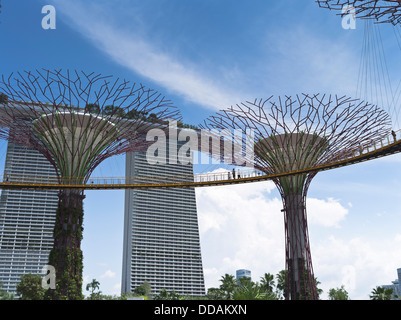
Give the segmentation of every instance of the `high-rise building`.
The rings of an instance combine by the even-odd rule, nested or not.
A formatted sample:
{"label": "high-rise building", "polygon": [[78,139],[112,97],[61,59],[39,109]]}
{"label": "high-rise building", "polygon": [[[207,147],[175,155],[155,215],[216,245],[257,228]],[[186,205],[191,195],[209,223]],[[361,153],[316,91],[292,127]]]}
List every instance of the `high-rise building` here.
{"label": "high-rise building", "polygon": [[381,287],[385,288],[386,289],[392,289],[393,291],[393,299],[399,299],[400,296],[401,298],[401,268],[398,268],[397,270],[398,280],[397,278],[394,282],[393,280],[391,285],[382,285]]}
{"label": "high-rise building", "polygon": [[[193,188],[175,189],[126,190],[122,292],[130,292],[147,280],[151,285],[152,291],[155,295],[163,288],[169,291],[173,290],[178,293],[199,296],[205,293],[197,215],[195,192]],[[48,264],[48,257],[53,245],[53,233],[56,211],[58,204],[58,190],[9,189],[1,191],[0,206],[0,281],[3,285],[1,288],[11,293],[16,293],[16,287],[22,275],[27,273],[42,274],[42,268]],[[19,175],[28,176],[55,176],[55,169],[46,158],[37,151],[9,142],[7,148],[4,177],[10,179]],[[150,165],[146,162],[145,152],[127,154],[126,175],[141,178],[153,177],[159,179],[164,176],[187,175],[190,180],[193,176],[193,164],[182,165],[178,164]]]}
{"label": "high-rise building", "polygon": [[[0,281],[3,285],[2,288],[10,293],[16,293],[16,286],[19,282],[22,275],[27,273],[42,274],[42,269],[48,262],[48,257],[53,244],[53,232],[58,201],[58,190],[50,190],[9,189],[11,190],[2,190],[0,201]],[[7,148],[4,172],[4,179],[12,179],[17,176],[55,176],[55,169],[46,158],[37,151],[9,142]]]}
{"label": "high-rise building", "polygon": [[250,270],[242,269],[238,269],[240,270],[236,270],[236,278],[237,282],[240,278],[244,277],[251,278],[251,272]]}
{"label": "high-rise building", "polygon": [[[195,193],[194,188],[178,188],[176,189],[168,189],[126,190],[125,203],[124,239],[122,283],[122,293],[131,292],[145,281],[150,282],[152,294],[158,294],[163,289],[187,295],[200,296],[205,294],[204,281],[201,254]],[[193,165],[176,163],[154,164],[149,163],[145,152],[127,153],[126,164],[126,174],[137,179],[157,179],[162,180],[174,176],[185,176],[193,180]],[[166,158],[168,159],[169,152],[167,147]]]}

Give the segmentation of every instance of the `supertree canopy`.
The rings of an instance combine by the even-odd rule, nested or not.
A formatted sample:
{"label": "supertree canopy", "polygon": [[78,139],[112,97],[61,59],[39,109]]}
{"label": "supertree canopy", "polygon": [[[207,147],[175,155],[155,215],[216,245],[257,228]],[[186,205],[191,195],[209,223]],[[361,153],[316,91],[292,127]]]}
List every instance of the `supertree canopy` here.
{"label": "supertree canopy", "polygon": [[[86,183],[94,169],[105,159],[125,152],[145,150],[150,142],[146,141],[145,136],[148,130],[155,127],[162,128],[166,127],[168,119],[179,119],[179,111],[159,93],[140,85],[108,76],[90,73],[55,70],[35,70],[37,71],[12,74],[7,77],[3,75],[0,81],[0,138],[38,150],[51,162],[55,169],[59,182],[65,184],[71,183],[82,184]],[[82,236],[83,208],[84,190],[62,188],[59,193],[59,201],[54,230],[54,245],[49,256],[49,263],[56,269],[56,289],[48,291],[48,297],[54,299],[82,299],[82,253],[80,247]]]}
{"label": "supertree canopy", "polygon": [[[205,120],[202,127],[219,131],[228,129],[252,133],[253,139],[245,139],[253,144],[254,152],[251,159],[247,159],[248,164],[251,160],[256,168],[268,174],[274,174],[305,169],[332,162],[339,158],[349,157],[360,149],[361,145],[368,144],[389,134],[391,127],[391,122],[387,113],[375,106],[365,102],[344,97],[338,97],[302,94],[295,97],[280,97],[274,101],[273,97],[243,103],[219,112]],[[306,198],[309,185],[316,172],[311,172],[281,177],[274,180],[282,196],[285,227],[286,251],[286,284],[285,293],[286,299],[317,299],[315,279],[313,273],[306,214]],[[244,134],[235,143],[244,145]],[[233,157],[230,152],[225,157]],[[219,154],[215,158],[222,158]]]}
{"label": "supertree canopy", "polygon": [[365,19],[367,18],[374,19],[378,22],[382,22],[391,23],[394,25],[401,23],[401,0],[316,0],[320,7],[341,11],[341,15],[348,14],[351,8],[355,10],[355,14],[357,18]]}

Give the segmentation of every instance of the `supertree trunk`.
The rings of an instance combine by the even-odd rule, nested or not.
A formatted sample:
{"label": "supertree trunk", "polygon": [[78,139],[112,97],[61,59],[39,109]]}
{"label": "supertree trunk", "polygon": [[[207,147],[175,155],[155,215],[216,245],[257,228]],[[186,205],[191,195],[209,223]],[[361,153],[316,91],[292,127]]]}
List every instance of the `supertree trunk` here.
{"label": "supertree trunk", "polygon": [[313,272],[308,232],[305,201],[307,197],[297,194],[290,194],[282,197],[284,209],[285,234],[286,248],[286,270],[287,274],[286,279],[285,294],[285,298],[289,300],[317,300],[317,289]]}
{"label": "supertree trunk", "polygon": [[[267,99],[256,99],[238,104],[209,117],[200,128],[219,130],[240,130],[244,133],[249,132],[246,140],[241,134],[234,141],[246,157],[246,164],[268,174],[282,173],[310,168],[329,163],[345,155],[351,156],[363,145],[368,145],[390,134],[391,122],[388,114],[376,106],[363,101],[355,100],[347,97],[329,96],[316,94],[312,95],[302,94],[293,98],[289,96],[279,97],[275,102],[272,95]],[[316,281],[313,273],[305,206],[307,189],[316,173],[296,174],[291,176],[279,178],[274,181],[280,192],[284,207],[286,250],[286,282],[285,295],[286,299],[318,299]],[[211,152],[215,159],[223,159],[235,164],[235,159],[230,151],[222,154],[220,147]],[[246,150],[255,150],[253,153]],[[330,2],[323,0],[319,2]]]}
{"label": "supertree trunk", "polygon": [[54,244],[49,256],[49,264],[55,268],[56,276],[56,290],[49,289],[47,296],[48,299],[59,300],[78,300],[83,299],[82,290],[82,281],[83,255],[81,249],[81,244],[83,229],[83,200],[85,197],[82,190],[60,190],[59,195],[58,207],[56,215],[56,221],[54,231]]}

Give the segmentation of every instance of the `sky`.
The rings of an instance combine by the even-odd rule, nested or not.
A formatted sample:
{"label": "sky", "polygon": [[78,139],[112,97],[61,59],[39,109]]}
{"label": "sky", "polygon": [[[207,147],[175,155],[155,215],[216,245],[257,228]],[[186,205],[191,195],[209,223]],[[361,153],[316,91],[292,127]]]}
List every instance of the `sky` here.
{"label": "sky", "polygon": [[[0,0],[0,73],[6,75],[15,72],[42,68],[80,70],[114,76],[141,83],[161,92],[180,108],[185,123],[196,125],[217,111],[245,101],[274,96],[308,93],[334,94],[376,100],[393,118],[393,128],[399,129],[397,103],[389,103],[367,89],[358,91],[358,85],[376,70],[366,58],[365,22],[357,20],[354,28],[346,29],[340,16],[321,8],[312,0],[244,1],[214,0],[118,0],[112,1],[96,0]],[[397,277],[396,269],[401,267],[401,155],[387,157],[317,174],[309,188],[307,208],[313,267],[325,299],[330,288],[345,287],[351,299],[369,299],[369,294],[377,285],[390,284]],[[225,273],[234,274],[237,269],[250,269],[255,282],[265,273],[276,274],[285,267],[284,226],[281,197],[272,182],[259,182],[243,185],[197,188],[196,193],[201,245],[206,288],[219,286],[219,280]],[[82,245],[84,253],[84,286],[93,279],[98,279],[102,293],[119,295],[121,286],[124,197],[124,190],[88,191],[85,198],[84,239]],[[380,43],[385,54],[385,78],[389,81],[385,88],[396,96],[399,80],[398,74],[401,53],[393,27],[380,24]],[[93,176],[124,175],[124,156],[102,163]],[[51,4],[56,10],[55,29],[43,29],[42,22],[48,13],[41,8]]]}

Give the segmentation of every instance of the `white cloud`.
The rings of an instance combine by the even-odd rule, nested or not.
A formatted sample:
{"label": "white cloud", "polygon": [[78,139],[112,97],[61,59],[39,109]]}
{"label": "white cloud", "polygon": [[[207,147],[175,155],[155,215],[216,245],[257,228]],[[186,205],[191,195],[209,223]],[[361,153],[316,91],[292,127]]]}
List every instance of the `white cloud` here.
{"label": "white cloud", "polygon": [[345,208],[337,201],[332,198],[328,198],[327,201],[318,199],[311,198],[307,198],[306,204],[307,210],[308,219],[309,223],[318,224],[327,227],[339,227],[339,223],[344,220],[349,211]]}
{"label": "white cloud", "polygon": [[110,270],[108,270],[99,277],[101,278],[114,278],[116,275],[116,273]]}
{"label": "white cloud", "polygon": [[206,287],[218,286],[220,277],[226,273],[235,274],[235,269],[250,268],[257,279],[259,273],[279,269],[283,260],[284,240],[283,219],[280,211],[282,207],[281,200],[274,198],[269,200],[266,196],[275,185],[271,182],[258,182],[258,183],[220,187],[212,187],[196,189],[198,208],[198,213],[203,262],[205,273]]}
{"label": "white cloud", "polygon": [[113,286],[110,294],[113,295],[120,295],[121,293],[121,282],[117,282],[119,283],[115,283],[114,286]]}
{"label": "white cloud", "polygon": [[[206,287],[219,286],[218,280],[226,273],[235,274],[236,269],[249,268],[252,272],[252,278],[257,281],[266,271],[275,274],[285,267],[285,258],[284,221],[281,210],[283,206],[280,198],[272,196],[272,191],[275,187],[272,181],[221,187],[196,188],[198,210],[198,214]],[[330,198],[326,200],[312,199],[307,200],[309,221],[315,224],[327,227],[337,227],[348,212],[338,201]]]}
{"label": "white cloud", "polygon": [[341,239],[337,237],[331,236],[326,239],[321,239],[319,243],[312,243],[312,250],[313,262],[315,274],[321,282],[321,287],[325,292],[324,297],[327,297],[328,290],[331,288],[338,288],[344,285],[352,300],[369,299],[370,292],[378,285],[391,284],[392,279],[396,277],[396,269],[400,267],[401,263],[401,247],[394,244],[394,239],[391,235],[387,238],[376,239],[373,237],[356,237],[348,239]]}

